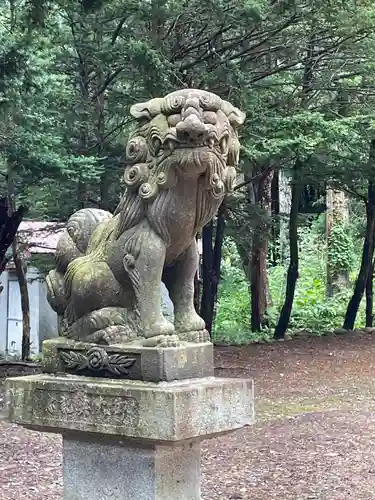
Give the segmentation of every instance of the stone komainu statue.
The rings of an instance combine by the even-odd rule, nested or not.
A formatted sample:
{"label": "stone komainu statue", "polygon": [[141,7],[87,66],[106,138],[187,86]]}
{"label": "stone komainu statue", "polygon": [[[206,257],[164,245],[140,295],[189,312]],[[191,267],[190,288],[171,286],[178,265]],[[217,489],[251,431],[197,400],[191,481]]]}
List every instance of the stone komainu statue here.
{"label": "stone komainu statue", "polygon": [[[198,264],[198,252],[195,238],[198,231],[213,217],[226,194],[232,191],[239,155],[237,128],[243,124],[245,115],[236,108],[216,95],[206,91],[185,89],[131,107],[131,114],[138,122],[138,127],[128,142],[126,152],[129,162],[124,175],[126,189],[114,214],[100,210],[84,209],[77,212],[69,219],[66,230],[59,240],[56,252],[56,269],[50,272],[47,279],[49,303],[59,316],[60,334],[73,339],[104,344],[120,344],[132,342],[163,346],[176,345],[178,339],[197,341],[208,340],[204,322],[197,314],[193,306],[194,278]],[[161,280],[165,283],[174,306],[174,326],[162,316],[160,291]]]}

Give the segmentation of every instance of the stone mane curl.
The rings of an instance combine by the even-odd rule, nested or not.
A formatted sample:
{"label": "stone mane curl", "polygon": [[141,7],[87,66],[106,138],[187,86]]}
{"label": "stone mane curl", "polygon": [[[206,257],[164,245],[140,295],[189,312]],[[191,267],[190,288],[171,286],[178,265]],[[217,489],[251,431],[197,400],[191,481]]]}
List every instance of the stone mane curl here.
{"label": "stone mane curl", "polygon": [[[84,209],[70,216],[66,230],[59,241],[56,256],[56,267],[47,277],[48,301],[59,316],[59,333],[75,340],[93,343],[120,345],[133,342],[143,346],[177,347],[180,340],[200,343],[208,341],[204,320],[196,313],[194,305],[194,281],[199,259],[195,236],[215,214],[226,194],[232,192],[239,155],[237,128],[244,122],[244,114],[227,102],[209,92],[192,89],[185,89],[132,107],[131,112],[138,125],[126,146],[127,164],[124,174],[125,192],[114,215],[97,209]],[[166,319],[161,310],[160,289],[161,281],[167,288],[175,311],[173,324]]]}
{"label": "stone mane curl", "polygon": [[[162,193],[176,186],[177,182],[175,147],[178,142],[176,135],[176,123],[184,118],[192,94],[199,96],[199,105],[211,129],[212,141],[219,140],[220,132],[227,142],[227,152],[221,157],[212,155],[212,160],[202,183],[197,218],[197,227],[201,224],[202,220],[211,217],[209,196],[217,200],[232,191],[239,157],[239,145],[237,128],[243,124],[245,116],[242,112],[216,95],[209,92],[187,89],[171,93],[163,98],[156,98],[144,103],[134,105],[130,110],[131,114],[138,122],[138,127],[127,143],[126,152],[128,163],[123,178],[126,188],[125,192],[114,214],[120,214],[120,220],[116,232],[117,237],[127,230],[133,227],[146,217],[147,205],[158,198]],[[170,196],[160,204],[165,209]],[[185,151],[183,144],[180,150],[181,154],[191,154]],[[200,162],[197,154],[194,161]]]}

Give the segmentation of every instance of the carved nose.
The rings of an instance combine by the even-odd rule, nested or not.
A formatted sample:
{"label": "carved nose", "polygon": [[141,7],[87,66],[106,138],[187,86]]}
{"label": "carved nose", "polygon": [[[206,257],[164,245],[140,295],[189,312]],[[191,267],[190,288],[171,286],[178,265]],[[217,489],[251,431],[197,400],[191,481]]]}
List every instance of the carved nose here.
{"label": "carved nose", "polygon": [[191,114],[182,121],[177,124],[176,129],[177,136],[178,140],[185,142],[190,141],[201,141],[205,139],[207,131],[205,125],[195,114]]}

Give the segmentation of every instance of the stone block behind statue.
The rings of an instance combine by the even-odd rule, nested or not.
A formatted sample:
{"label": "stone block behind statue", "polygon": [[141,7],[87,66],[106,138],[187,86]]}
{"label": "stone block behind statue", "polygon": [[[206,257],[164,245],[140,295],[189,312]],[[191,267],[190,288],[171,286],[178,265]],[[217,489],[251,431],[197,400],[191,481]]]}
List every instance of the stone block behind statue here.
{"label": "stone block behind statue", "polygon": [[[244,114],[227,102],[210,92],[191,89],[185,89],[131,107],[131,114],[138,122],[137,128],[128,141],[126,151],[128,163],[124,175],[126,189],[114,214],[97,209],[83,209],[72,215],[67,224],[66,232],[60,238],[56,252],[56,267],[47,277],[49,303],[59,316],[60,334],[71,339],[94,343],[111,345],[132,343],[144,345],[165,347],[178,345],[179,340],[204,343],[208,338],[203,319],[196,313],[193,302],[194,290],[194,278],[198,264],[196,233],[212,219],[226,194],[232,192],[239,155],[238,127],[243,124]],[[174,325],[163,316],[161,306],[161,281],[166,285],[174,308]]]}

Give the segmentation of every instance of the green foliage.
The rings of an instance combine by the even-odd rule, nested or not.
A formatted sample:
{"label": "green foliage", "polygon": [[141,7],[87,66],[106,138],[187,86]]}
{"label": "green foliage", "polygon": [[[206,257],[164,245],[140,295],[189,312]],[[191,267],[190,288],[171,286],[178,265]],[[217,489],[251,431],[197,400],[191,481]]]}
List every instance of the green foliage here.
{"label": "green foliage", "polygon": [[[299,163],[298,179],[323,191],[328,187],[344,188],[357,200],[366,198],[365,185],[375,166],[368,161],[369,142],[374,136],[375,9],[371,0],[342,2],[249,0],[205,2],[199,0],[146,2],[138,0],[21,0],[0,5],[0,193],[6,193],[6,175],[9,165],[14,169],[17,201],[28,204],[30,218],[47,220],[66,220],[74,210],[87,206],[114,209],[122,189],[120,180],[124,167],[124,139],[132,125],[128,112],[130,104],[183,87],[203,87],[216,92],[245,110],[248,116],[241,138],[242,149],[241,166],[245,184],[228,205],[228,233],[236,240],[227,242],[215,329],[215,335],[222,338],[225,332],[242,340],[255,337],[248,331],[250,310],[248,284],[242,269],[246,254],[259,234],[272,235],[266,200],[256,197],[257,181],[267,169],[283,170],[286,175]],[[301,265],[290,329],[309,328],[318,332],[338,325],[350,291],[345,289],[329,301],[325,298],[327,257],[333,269],[356,270],[360,237],[339,224],[333,227],[327,249],[316,228],[300,236]],[[285,290],[286,263],[269,269],[270,288],[273,302],[268,312],[271,325],[275,324]],[[243,248],[242,261],[234,256],[236,248]]]}
{"label": "green foliage", "polygon": [[[311,230],[305,229],[301,230],[299,245],[300,249],[300,268],[291,320],[289,327],[291,332],[307,329],[317,334],[321,334],[341,326],[347,304],[351,294],[350,288],[342,290],[331,298],[326,297],[327,249],[325,241],[322,237],[318,228],[313,224]],[[282,304],[285,291],[285,285],[286,265],[270,268],[270,288],[273,305],[271,313],[276,317]],[[363,320],[363,314],[359,321]],[[355,271],[352,266],[351,270]]]}
{"label": "green foliage", "polygon": [[241,343],[245,334],[249,329],[249,300],[248,285],[244,273],[240,267],[239,259],[236,252],[236,248],[234,243],[231,239],[227,239],[224,246],[222,266],[222,281],[219,287],[219,294],[220,298],[218,302],[213,337],[215,341],[231,341],[231,343]]}
{"label": "green foliage", "polygon": [[351,233],[349,225],[338,221],[333,225],[328,238],[328,252],[327,258],[332,272],[350,271],[353,267],[355,259],[355,250],[353,236]]}
{"label": "green foliage", "polygon": [[[341,290],[332,297],[326,298],[327,247],[322,234],[321,217],[310,228],[304,227],[300,232],[300,268],[291,320],[289,327],[290,334],[303,330],[319,335],[341,327],[346,308],[351,295],[351,287]],[[268,268],[270,293],[273,304],[268,308],[267,317],[271,325],[260,334],[251,332],[249,327],[250,309],[250,300],[248,284],[244,274],[240,268],[239,260],[234,243],[230,239],[226,244],[227,251],[231,256],[231,260],[227,257],[223,262],[223,273],[220,287],[214,334],[214,340],[218,342],[239,343],[244,343],[261,339],[269,341],[271,336],[271,332],[275,325],[284,299],[286,280],[287,263]],[[359,265],[359,255],[349,251],[348,256],[339,261],[340,265],[350,265],[350,279],[353,284]],[[338,242],[345,242],[348,248],[353,248],[354,237],[349,230],[343,238],[342,233],[338,231]],[[357,327],[364,326],[364,304],[362,304],[357,319]]]}

